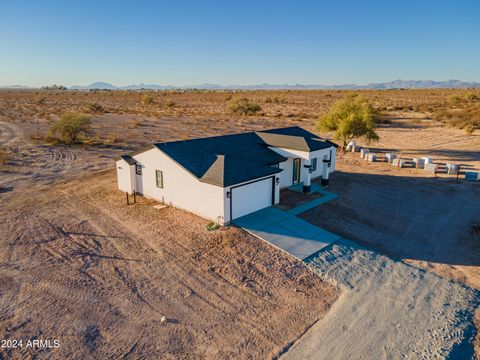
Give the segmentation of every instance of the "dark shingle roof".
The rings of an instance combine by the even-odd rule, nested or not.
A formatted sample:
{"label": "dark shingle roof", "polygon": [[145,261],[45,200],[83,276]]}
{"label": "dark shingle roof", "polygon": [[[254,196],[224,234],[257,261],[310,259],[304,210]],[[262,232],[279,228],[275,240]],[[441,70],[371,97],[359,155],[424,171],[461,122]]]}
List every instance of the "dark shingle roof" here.
{"label": "dark shingle roof", "polygon": [[337,145],[327,140],[323,139],[312,133],[304,129],[297,126],[292,127],[282,128],[256,132],[268,145],[289,149],[304,151],[309,152],[327,148],[333,146],[337,147]]}
{"label": "dark shingle roof", "polygon": [[124,160],[130,165],[134,165],[136,164],[136,160],[134,159],[129,155],[123,155],[119,157]]}
{"label": "dark shingle roof", "polygon": [[267,147],[272,146],[305,151],[312,151],[335,146],[330,142],[326,141],[307,131],[298,127],[290,127],[270,130],[212,137],[160,143],[154,144],[157,148],[166,154],[202,182],[224,187],[275,174],[281,172],[280,169],[269,166],[286,160],[287,159]]}

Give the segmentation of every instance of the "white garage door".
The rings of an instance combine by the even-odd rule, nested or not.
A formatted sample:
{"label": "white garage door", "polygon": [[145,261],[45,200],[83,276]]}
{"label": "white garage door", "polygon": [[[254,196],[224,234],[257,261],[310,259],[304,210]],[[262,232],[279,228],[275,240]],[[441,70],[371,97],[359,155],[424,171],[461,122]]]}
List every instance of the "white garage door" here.
{"label": "white garage door", "polygon": [[231,192],[232,220],[272,205],[272,193],[273,179],[269,178],[248,184],[232,188]]}

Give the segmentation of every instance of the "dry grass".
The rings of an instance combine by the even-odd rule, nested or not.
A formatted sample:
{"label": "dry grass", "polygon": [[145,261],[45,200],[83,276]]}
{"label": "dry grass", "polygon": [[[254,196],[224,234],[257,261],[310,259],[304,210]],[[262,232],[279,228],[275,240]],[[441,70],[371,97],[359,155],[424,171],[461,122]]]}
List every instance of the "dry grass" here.
{"label": "dry grass", "polygon": [[[113,114],[132,114],[156,117],[181,113],[196,116],[228,115],[228,102],[236,98],[246,97],[254,103],[262,104],[263,117],[284,117],[316,119],[319,114],[326,113],[333,103],[353,92],[345,90],[309,90],[243,91],[178,91],[146,92],[141,95],[137,92],[121,91],[42,91],[20,90],[1,90],[0,95],[2,102],[0,106],[0,115],[7,116],[41,117],[61,114],[66,111],[84,111],[94,104],[96,109],[106,109]],[[382,91],[376,90],[360,91],[366,96],[382,111],[400,111],[405,112],[420,111],[433,114],[459,107],[463,108],[477,103],[480,96],[480,89],[471,90],[463,89],[424,89],[420,90],[394,90]],[[460,99],[452,102],[451,97]]]}

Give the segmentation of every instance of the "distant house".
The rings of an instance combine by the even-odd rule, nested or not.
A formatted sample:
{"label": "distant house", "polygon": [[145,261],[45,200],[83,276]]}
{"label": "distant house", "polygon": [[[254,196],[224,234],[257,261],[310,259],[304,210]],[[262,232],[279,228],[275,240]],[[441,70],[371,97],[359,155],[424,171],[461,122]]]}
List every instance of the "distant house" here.
{"label": "distant house", "polygon": [[280,189],[301,183],[305,192],[310,191],[311,178],[321,177],[323,185],[328,184],[330,174],[335,170],[337,145],[299,127],[283,128],[154,144],[149,147],[119,158],[116,162],[119,189],[125,192],[138,194],[224,224],[242,216],[280,202]]}

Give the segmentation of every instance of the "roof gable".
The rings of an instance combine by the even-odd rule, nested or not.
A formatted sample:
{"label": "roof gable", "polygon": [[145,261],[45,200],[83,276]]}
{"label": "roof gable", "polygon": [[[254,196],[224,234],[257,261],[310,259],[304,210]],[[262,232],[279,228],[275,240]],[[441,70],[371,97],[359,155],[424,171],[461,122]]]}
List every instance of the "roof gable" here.
{"label": "roof gable", "polygon": [[186,140],[158,143],[153,145],[171,158],[200,181],[218,186],[225,187],[278,173],[283,170],[270,166],[285,160],[287,159],[269,148],[269,146],[300,150],[308,152],[330,147],[335,145],[299,127],[291,127],[269,130]]}

